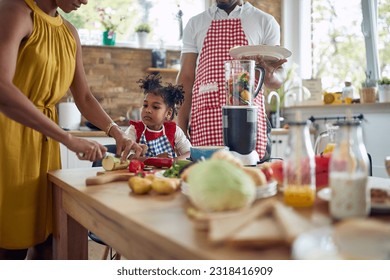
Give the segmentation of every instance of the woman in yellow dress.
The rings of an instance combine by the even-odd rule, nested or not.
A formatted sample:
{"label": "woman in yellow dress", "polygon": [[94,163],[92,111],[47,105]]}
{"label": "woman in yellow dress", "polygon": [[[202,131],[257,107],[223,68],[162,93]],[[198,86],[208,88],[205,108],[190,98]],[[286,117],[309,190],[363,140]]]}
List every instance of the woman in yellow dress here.
{"label": "woman in yellow dress", "polygon": [[87,4],[87,0],[0,0],[0,101],[0,259],[24,259],[28,253],[27,258],[50,258],[50,239],[52,231],[52,194],[47,182],[47,171],[61,169],[59,142],[77,154],[79,159],[93,161],[101,159],[106,151],[105,147],[96,142],[72,136],[57,125],[58,119],[55,105],[70,88],[76,104],[83,116],[116,140],[118,154],[122,154],[123,159],[133,149],[138,157],[143,152],[141,147],[126,136],[113,122],[93,96],[87,84],[82,61],[80,42],[75,28],[58,14],[57,7],[68,13],[83,5]]}

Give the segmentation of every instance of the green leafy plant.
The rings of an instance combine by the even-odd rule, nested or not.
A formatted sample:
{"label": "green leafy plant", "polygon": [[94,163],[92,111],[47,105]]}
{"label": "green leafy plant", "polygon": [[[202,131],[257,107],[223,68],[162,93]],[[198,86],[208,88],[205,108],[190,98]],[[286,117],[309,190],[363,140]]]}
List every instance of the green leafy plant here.
{"label": "green leafy plant", "polygon": [[117,17],[113,18],[116,13],[116,11],[108,7],[109,8],[97,8],[97,10],[99,14],[99,20],[101,24],[102,24],[106,32],[107,31],[113,33],[117,30],[120,24],[124,19],[126,17],[122,16]]}
{"label": "green leafy plant", "polygon": [[390,85],[390,79],[386,77],[381,78],[383,79],[378,80],[378,84],[381,85]]}
{"label": "green leafy plant", "polygon": [[149,33],[151,32],[151,28],[149,24],[147,23],[140,23],[142,24],[138,24],[135,28],[135,32],[144,32]]}

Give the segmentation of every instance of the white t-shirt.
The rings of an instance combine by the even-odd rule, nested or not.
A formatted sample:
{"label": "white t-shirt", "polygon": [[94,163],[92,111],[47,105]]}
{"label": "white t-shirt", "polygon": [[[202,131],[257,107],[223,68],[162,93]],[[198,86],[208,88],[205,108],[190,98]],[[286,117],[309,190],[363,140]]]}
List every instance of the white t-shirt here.
{"label": "white t-shirt", "polygon": [[202,49],[204,40],[212,20],[230,19],[237,18],[241,18],[241,23],[249,45],[256,45],[260,44],[273,45],[280,45],[280,26],[272,15],[266,13],[256,8],[247,2],[240,6],[236,6],[234,10],[229,15],[223,10],[214,5],[204,12],[192,17],[188,22],[184,30],[182,48],[182,53],[200,53]]}
{"label": "white t-shirt", "polygon": [[[190,152],[191,143],[190,142],[180,127],[176,125],[176,130],[174,139],[175,147],[175,151],[177,155],[178,156],[182,155],[187,152]],[[126,130],[125,133],[131,140],[135,141],[137,140],[136,131],[134,125],[130,125]],[[150,130],[148,127],[147,129],[155,133],[162,132],[162,129],[158,131]]]}

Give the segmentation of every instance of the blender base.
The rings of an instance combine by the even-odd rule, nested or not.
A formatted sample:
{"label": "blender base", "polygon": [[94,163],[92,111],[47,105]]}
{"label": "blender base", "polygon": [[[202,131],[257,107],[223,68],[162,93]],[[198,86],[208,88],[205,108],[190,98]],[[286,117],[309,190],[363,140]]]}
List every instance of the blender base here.
{"label": "blender base", "polygon": [[260,161],[258,153],[254,150],[251,153],[247,154],[241,154],[234,151],[230,151],[236,158],[240,159],[245,166],[256,166],[259,161]]}

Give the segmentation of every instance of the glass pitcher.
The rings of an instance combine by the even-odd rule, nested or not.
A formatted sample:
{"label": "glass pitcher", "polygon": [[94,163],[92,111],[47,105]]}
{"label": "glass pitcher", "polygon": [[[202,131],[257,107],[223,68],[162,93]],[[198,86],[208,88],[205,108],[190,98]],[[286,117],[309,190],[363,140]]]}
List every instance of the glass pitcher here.
{"label": "glass pitcher", "polygon": [[[245,105],[253,106],[253,99],[256,98],[263,84],[265,75],[265,70],[261,67],[255,67],[255,60],[231,60],[225,62],[225,74],[226,96],[226,105],[231,106],[247,106]],[[255,72],[257,71],[259,72],[258,83],[255,89],[255,79],[256,81]]]}
{"label": "glass pitcher", "polygon": [[334,149],[336,144],[335,140],[337,131],[338,130],[338,126],[334,124],[327,123],[326,126],[326,131],[320,133],[318,137],[316,139],[314,146],[314,151],[316,155],[323,154],[330,154],[332,153]]}

